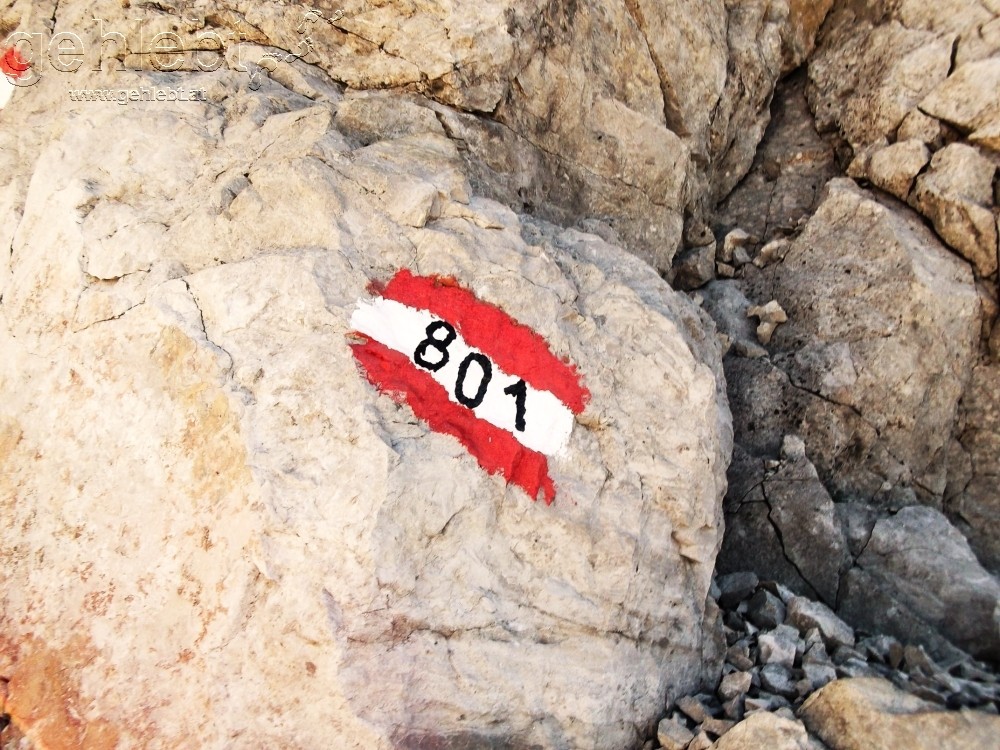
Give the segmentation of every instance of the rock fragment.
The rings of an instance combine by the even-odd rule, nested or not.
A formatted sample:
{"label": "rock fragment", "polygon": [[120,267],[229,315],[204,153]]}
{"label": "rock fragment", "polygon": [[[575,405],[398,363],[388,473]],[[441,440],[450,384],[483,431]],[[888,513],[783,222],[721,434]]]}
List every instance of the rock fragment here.
{"label": "rock fragment", "polygon": [[747,317],[756,317],[760,320],[756,333],[761,344],[766,345],[770,343],[772,336],[778,325],[787,322],[788,318],[784,310],[775,299],[762,306],[755,306],[750,308],[747,313]]}

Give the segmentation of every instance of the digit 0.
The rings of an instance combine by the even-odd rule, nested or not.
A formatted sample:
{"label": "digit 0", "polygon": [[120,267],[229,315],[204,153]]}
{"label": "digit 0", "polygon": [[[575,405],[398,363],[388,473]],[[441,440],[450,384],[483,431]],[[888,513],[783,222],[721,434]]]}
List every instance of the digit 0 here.
{"label": "digit 0", "polygon": [[[492,378],[492,366],[489,359],[484,355],[476,352],[470,354],[460,363],[455,388],[455,396],[460,403],[471,409],[478,407],[484,399],[489,383]],[[465,382],[468,370],[473,361],[479,365],[482,373],[478,388],[474,396],[470,397],[465,394]]]}
{"label": "digit 0", "polygon": [[[455,339],[457,335],[454,327],[443,321],[434,321],[425,328],[426,338],[420,342],[415,351],[413,357],[416,364],[432,372],[436,372],[446,366],[450,358],[448,347]],[[440,358],[436,361],[430,361],[426,357],[429,348],[440,353]],[[441,331],[445,331],[444,338],[436,338],[435,334]]]}

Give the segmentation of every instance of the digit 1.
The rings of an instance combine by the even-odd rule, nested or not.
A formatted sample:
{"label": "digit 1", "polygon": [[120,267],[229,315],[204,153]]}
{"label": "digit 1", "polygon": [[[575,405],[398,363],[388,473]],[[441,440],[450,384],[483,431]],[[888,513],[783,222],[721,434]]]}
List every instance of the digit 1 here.
{"label": "digit 1", "polygon": [[524,431],[526,426],[526,419],[525,421],[526,410],[525,406],[527,391],[526,385],[523,379],[504,389],[504,393],[514,397],[516,406],[515,427],[517,431]]}

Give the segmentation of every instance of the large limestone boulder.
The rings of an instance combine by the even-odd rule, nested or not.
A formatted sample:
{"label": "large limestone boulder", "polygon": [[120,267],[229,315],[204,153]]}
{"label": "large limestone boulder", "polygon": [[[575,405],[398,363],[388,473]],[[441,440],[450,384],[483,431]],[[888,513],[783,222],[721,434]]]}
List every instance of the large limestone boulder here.
{"label": "large limestone boulder", "polygon": [[[0,675],[9,680],[4,710],[40,746],[54,748],[189,744],[193,736],[201,747],[630,747],[655,724],[666,702],[697,688],[702,679],[705,601],[721,531],[721,499],[732,438],[716,339],[706,318],[648,267],[597,236],[532,221],[475,194],[458,149],[435,117],[391,118],[390,112],[427,110],[407,99],[343,98],[337,86],[290,64],[287,87],[266,76],[255,91],[241,72],[81,74],[81,85],[134,87],[173,84],[205,90],[205,101],[114,104],[70,101],[58,76],[47,76],[3,110],[2,153],[6,155],[5,226],[0,339]],[[550,506],[484,469],[455,436],[430,429],[410,407],[371,385],[352,355],[352,318],[361,300],[400,269],[459,285],[539,334],[557,357],[573,364],[591,398],[573,420],[564,451],[547,459],[556,499]],[[376,46],[400,50],[390,38],[362,43],[358,24],[346,47],[371,53],[357,68],[371,75]],[[488,76],[453,88],[493,102]],[[281,29],[274,7],[250,19]],[[43,112],[52,129],[28,127]],[[395,121],[393,136],[370,135]]]}
{"label": "large limestone boulder", "polygon": [[811,696],[801,708],[799,714],[806,727],[833,750],[892,750],[903,747],[919,750],[961,750],[965,748],[994,746],[1000,726],[1000,719],[987,713],[966,711],[945,711],[932,704],[899,690],[885,680],[876,677],[835,681]]}

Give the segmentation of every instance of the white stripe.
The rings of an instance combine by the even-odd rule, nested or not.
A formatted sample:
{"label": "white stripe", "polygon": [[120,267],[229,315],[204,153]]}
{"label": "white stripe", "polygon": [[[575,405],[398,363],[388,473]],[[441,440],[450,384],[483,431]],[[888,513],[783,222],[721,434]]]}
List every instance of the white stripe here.
{"label": "white stripe", "polygon": [[[430,324],[441,319],[424,310],[414,308],[386,298],[376,298],[370,301],[360,301],[350,321],[353,329],[408,357],[416,368],[429,373],[446,391],[450,400],[460,404],[454,393],[460,364],[471,353],[485,353],[492,365],[492,377],[482,403],[473,410],[476,416],[510,433],[527,448],[548,455],[556,455],[567,445],[574,423],[573,413],[552,393],[527,386],[525,401],[525,430],[519,431],[515,429],[516,406],[515,397],[504,393],[504,389],[522,379],[501,370],[487,353],[469,347],[459,333],[447,348],[449,358],[447,364],[435,373],[414,363],[414,352],[427,337],[426,330]],[[469,366],[464,387],[465,396],[474,397],[481,380],[481,368],[474,363]],[[430,348],[425,357],[431,361],[439,361],[439,352]],[[443,338],[443,331],[434,336],[438,339]]]}

